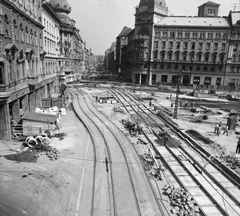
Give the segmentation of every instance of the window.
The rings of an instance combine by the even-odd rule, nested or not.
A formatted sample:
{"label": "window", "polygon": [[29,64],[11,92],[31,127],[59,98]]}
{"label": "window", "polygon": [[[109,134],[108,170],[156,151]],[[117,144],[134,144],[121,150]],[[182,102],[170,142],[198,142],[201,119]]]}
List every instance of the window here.
{"label": "window", "polygon": [[174,38],[175,36],[175,32],[170,32],[170,38]]}
{"label": "window", "polygon": [[208,66],[204,66],[203,69],[206,73],[208,70]]}
{"label": "window", "polygon": [[208,33],[208,39],[212,39],[213,37],[213,33]]}
{"label": "window", "polygon": [[211,85],[211,77],[205,77],[204,81],[204,85]]}
{"label": "window", "polygon": [[199,53],[197,55],[197,61],[199,61],[200,63],[202,56],[202,55],[203,54]]}
{"label": "window", "polygon": [[165,58],[165,52],[162,52],[161,55],[161,59],[164,60]]}
{"label": "window", "polygon": [[164,69],[164,63],[161,63],[160,66],[161,69]]}
{"label": "window", "polygon": [[200,83],[200,76],[194,76],[193,80],[193,84],[195,84],[199,85]]}
{"label": "window", "polygon": [[153,69],[157,69],[157,64],[153,64]]}
{"label": "window", "polygon": [[176,42],[176,49],[180,49],[180,42]]}
{"label": "window", "polygon": [[220,61],[223,62],[224,60],[224,55],[222,53],[220,56],[219,54]]}
{"label": "window", "polygon": [[220,39],[220,33],[216,33],[215,36],[216,39]]}
{"label": "window", "polygon": [[185,32],[185,38],[190,38],[190,33],[189,32]]}
{"label": "window", "polygon": [[179,65],[176,64],[174,67],[175,70],[178,70],[179,66]]}
{"label": "window", "polygon": [[221,77],[217,77],[216,81],[216,85],[219,86],[221,85]]}
{"label": "window", "polygon": [[223,43],[221,45],[221,51],[225,51],[226,47],[226,45],[227,44]]}
{"label": "window", "polygon": [[191,49],[194,50],[195,50],[195,42],[192,42],[191,45]]}
{"label": "window", "polygon": [[168,64],[167,67],[168,70],[171,70],[171,64]]}
{"label": "window", "polygon": [[205,33],[204,32],[200,32],[200,37],[198,38],[202,39],[205,39]]}
{"label": "window", "polygon": [[158,41],[154,41],[154,48],[158,48]]}
{"label": "window", "polygon": [[209,53],[205,53],[204,58],[205,61],[207,62],[209,59]]}
{"label": "window", "polygon": [[167,82],[168,75],[162,75],[161,78],[161,82]]}
{"label": "window", "polygon": [[162,43],[161,41],[161,49],[165,49],[166,43],[164,40]]}
{"label": "window", "polygon": [[187,49],[188,44],[189,43],[185,42],[183,44],[183,49]]}
{"label": "window", "polygon": [[214,43],[213,46],[213,51],[217,51],[218,49],[218,43]]}
{"label": "window", "polygon": [[215,54],[212,54],[212,62],[215,63],[216,62],[217,54],[213,53]]}
{"label": "window", "polygon": [[167,38],[167,36],[168,36],[166,31],[163,32],[163,37]]}
{"label": "window", "polygon": [[172,49],[173,47],[173,42],[169,42],[169,49]]}
{"label": "window", "polygon": [[210,43],[206,43],[206,47],[205,45],[206,50],[210,50],[210,46],[211,44]]}
{"label": "window", "polygon": [[182,32],[177,32],[177,36],[178,38],[182,38]]}
{"label": "window", "polygon": [[228,33],[224,33],[223,35],[223,39],[228,39]]}
{"label": "window", "polygon": [[179,52],[176,52],[175,55],[175,60],[178,61],[179,59]]}
{"label": "window", "polygon": [[196,67],[196,71],[200,71],[200,69],[201,69],[199,65],[197,66]]}
{"label": "window", "polygon": [[193,32],[193,38],[198,38],[198,33],[197,32]]}
{"label": "window", "polygon": [[160,32],[158,31],[156,31],[155,34],[156,37],[160,37]]}
{"label": "window", "polygon": [[202,50],[203,44],[204,43],[198,43],[198,50]]}

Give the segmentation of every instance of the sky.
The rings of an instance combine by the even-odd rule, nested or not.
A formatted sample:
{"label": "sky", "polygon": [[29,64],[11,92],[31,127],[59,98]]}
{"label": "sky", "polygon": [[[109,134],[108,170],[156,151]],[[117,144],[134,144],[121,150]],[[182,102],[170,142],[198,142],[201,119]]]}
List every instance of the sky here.
{"label": "sky", "polygon": [[[110,47],[112,43],[116,41],[116,38],[123,28],[125,26],[134,29],[135,13],[135,7],[139,4],[140,0],[67,0],[70,5],[72,9],[69,17],[76,21],[76,28],[78,28],[83,41],[86,41],[86,45],[89,50],[91,48],[93,54],[98,55],[104,55],[106,50]],[[209,0],[165,0],[168,8],[175,16],[197,16],[198,6],[199,6],[207,2]],[[220,4],[219,11],[219,16],[228,16],[230,10],[234,10],[234,5],[236,5],[235,10],[240,10],[240,0],[211,0],[214,2]]]}

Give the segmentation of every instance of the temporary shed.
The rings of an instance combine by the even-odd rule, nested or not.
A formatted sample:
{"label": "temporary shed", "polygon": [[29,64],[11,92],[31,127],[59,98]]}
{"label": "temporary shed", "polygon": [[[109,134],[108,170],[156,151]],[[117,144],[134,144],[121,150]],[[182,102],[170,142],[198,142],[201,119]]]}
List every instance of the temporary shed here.
{"label": "temporary shed", "polygon": [[233,114],[229,116],[227,120],[227,125],[229,130],[235,130],[237,122],[237,116],[239,115]]}
{"label": "temporary shed", "polygon": [[47,130],[51,131],[54,134],[59,127],[59,123],[58,116],[56,115],[47,114],[34,112],[28,112],[22,117],[23,127],[23,135],[29,136],[29,135],[33,136],[34,135],[38,135],[43,132]]}

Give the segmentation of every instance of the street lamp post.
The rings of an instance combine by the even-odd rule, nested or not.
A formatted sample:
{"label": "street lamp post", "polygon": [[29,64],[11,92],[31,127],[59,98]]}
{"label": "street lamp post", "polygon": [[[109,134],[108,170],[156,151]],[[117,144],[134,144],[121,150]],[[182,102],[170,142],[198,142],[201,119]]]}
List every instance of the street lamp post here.
{"label": "street lamp post", "polygon": [[179,97],[180,91],[181,77],[181,72],[182,72],[181,70],[178,74],[177,86],[176,95],[175,103],[174,112],[173,118],[176,119],[177,119],[178,104]]}

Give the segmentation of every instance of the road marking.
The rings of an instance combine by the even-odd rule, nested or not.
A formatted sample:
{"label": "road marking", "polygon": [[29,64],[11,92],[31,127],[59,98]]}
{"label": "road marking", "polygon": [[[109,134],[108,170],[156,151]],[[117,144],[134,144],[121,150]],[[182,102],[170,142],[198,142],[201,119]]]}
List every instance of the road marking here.
{"label": "road marking", "polygon": [[[81,179],[79,191],[77,202],[77,206],[75,214],[75,216],[78,216],[79,212],[80,202],[82,192],[83,182],[84,177],[85,173],[85,168],[86,168],[84,165],[83,171],[81,177]],[[85,162],[87,158],[88,149],[89,145],[89,138],[88,136],[88,140],[86,149],[84,159]]]}

